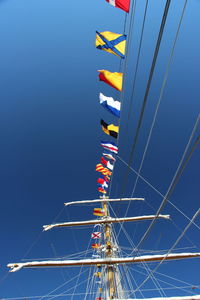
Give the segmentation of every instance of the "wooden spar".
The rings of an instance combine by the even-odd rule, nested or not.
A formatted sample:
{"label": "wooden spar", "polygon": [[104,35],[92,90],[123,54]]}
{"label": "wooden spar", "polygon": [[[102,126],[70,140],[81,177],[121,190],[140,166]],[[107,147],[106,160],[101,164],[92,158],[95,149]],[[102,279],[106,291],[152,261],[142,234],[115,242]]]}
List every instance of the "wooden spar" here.
{"label": "wooden spar", "polygon": [[130,263],[151,262],[155,262],[163,260],[173,260],[189,258],[195,258],[200,257],[200,253],[170,253],[172,254],[164,255],[147,255],[135,257],[119,258],[106,258],[90,259],[72,260],[42,261],[37,261],[21,263],[11,263],[6,266],[10,268],[11,268],[10,272],[14,272],[19,270],[23,268],[31,268],[40,267],[38,268],[47,267],[61,267],[87,265],[99,265],[97,264],[106,265],[121,264]]}
{"label": "wooden spar", "polygon": [[[105,198],[101,199],[88,200],[76,201],[64,203],[65,206],[73,205],[75,204],[96,203],[105,202]],[[125,201],[143,201],[146,199],[142,198],[118,198],[116,199],[106,199],[107,202]]]}
{"label": "wooden spar", "polygon": [[51,229],[55,227],[59,227],[76,226],[89,225],[102,224],[117,223],[134,221],[151,220],[155,218],[162,219],[168,219],[171,217],[168,215],[161,215],[160,213],[160,215],[156,217],[156,215],[142,216],[135,217],[121,218],[113,218],[109,217],[104,219],[92,220],[76,222],[67,222],[54,224],[46,225],[43,226],[43,230],[46,231]]}

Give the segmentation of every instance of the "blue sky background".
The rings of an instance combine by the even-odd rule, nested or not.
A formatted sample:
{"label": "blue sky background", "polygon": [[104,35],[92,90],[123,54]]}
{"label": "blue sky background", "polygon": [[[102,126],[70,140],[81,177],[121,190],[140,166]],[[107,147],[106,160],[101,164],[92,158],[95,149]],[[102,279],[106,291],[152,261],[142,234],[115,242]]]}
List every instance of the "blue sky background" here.
{"label": "blue sky background", "polygon": [[[1,142],[0,153],[0,196],[1,202],[0,225],[1,248],[0,269],[0,298],[33,296],[46,294],[65,281],[63,277],[68,278],[77,270],[68,270],[63,273],[59,270],[26,270],[8,275],[6,264],[10,262],[17,262],[23,258],[28,259],[61,257],[87,248],[92,228],[79,230],[63,229],[42,233],[42,225],[69,220],[84,220],[92,218],[92,207],[74,207],[67,210],[62,208],[64,202],[76,200],[93,199],[98,197],[96,181],[95,165],[100,162],[101,152],[100,139],[113,141],[100,130],[100,118],[116,123],[116,119],[100,107],[98,97],[99,91],[120,100],[120,93],[98,80],[97,69],[107,69],[111,71],[119,71],[119,58],[95,49],[95,30],[123,33],[125,15],[123,11],[114,8],[102,0],[73,1],[59,0],[0,0],[0,7],[0,133]],[[199,112],[200,44],[199,35],[200,21],[199,17],[200,1],[190,0],[188,4],[176,48],[168,80],[148,151],[141,174],[146,179],[164,195],[175,172]],[[127,163],[137,123],[165,1],[150,1],[147,17],[131,117],[127,123],[131,91],[145,2],[145,0],[137,1],[135,21],[130,45],[122,115],[119,145],[119,154]],[[172,1],[163,41],[161,47],[135,156],[133,166],[137,171],[139,167],[159,93],[184,1]],[[191,218],[199,207],[199,165],[200,155],[198,147],[170,199],[170,200]],[[164,209],[164,213],[170,213],[172,221],[158,221],[142,249],[169,249],[180,233],[173,222],[183,230],[188,221],[169,204]],[[154,213],[163,199],[144,182],[139,180],[134,196],[145,197],[147,203],[131,204],[128,216]],[[195,285],[200,285],[199,276],[199,260],[164,264],[159,270]],[[114,173],[111,195],[115,197],[131,196],[136,176],[130,172],[124,195],[126,166],[117,161]],[[187,235],[190,241],[185,237],[178,247],[197,247],[190,250],[197,252],[200,245],[199,232],[193,225]],[[125,227],[136,245],[150,223],[130,224]],[[126,204],[112,206],[118,216],[123,216],[127,208]],[[129,243],[120,235],[120,243],[126,247]],[[175,291],[168,291],[169,296],[175,295]],[[159,296],[150,292],[147,296]],[[127,19],[127,27],[130,21],[130,15]],[[141,278],[136,276],[136,281],[140,282]],[[193,293],[200,293],[196,288]]]}

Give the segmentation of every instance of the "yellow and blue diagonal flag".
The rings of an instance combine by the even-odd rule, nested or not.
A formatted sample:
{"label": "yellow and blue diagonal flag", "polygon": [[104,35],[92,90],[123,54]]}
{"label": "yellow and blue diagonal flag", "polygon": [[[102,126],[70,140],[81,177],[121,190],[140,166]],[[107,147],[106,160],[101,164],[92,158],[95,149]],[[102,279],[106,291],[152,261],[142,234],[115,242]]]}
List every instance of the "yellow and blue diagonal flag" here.
{"label": "yellow and blue diagonal flag", "polygon": [[126,37],[127,36],[122,34],[118,34],[111,32],[107,31],[103,32],[99,33],[101,32],[96,31],[96,48],[102,50],[103,50],[118,56],[122,58],[125,58]]}

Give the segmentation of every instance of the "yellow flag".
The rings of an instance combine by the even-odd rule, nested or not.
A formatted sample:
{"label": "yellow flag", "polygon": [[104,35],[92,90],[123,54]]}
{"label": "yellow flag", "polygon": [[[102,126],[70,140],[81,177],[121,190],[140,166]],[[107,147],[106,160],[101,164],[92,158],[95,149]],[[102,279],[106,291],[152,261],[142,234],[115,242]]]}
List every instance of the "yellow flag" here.
{"label": "yellow flag", "polygon": [[126,35],[121,34],[117,34],[112,32],[107,31],[103,32],[99,33],[101,32],[96,31],[96,48],[113,54],[118,56],[122,58],[124,58],[126,43]]}
{"label": "yellow flag", "polygon": [[100,81],[103,81],[111,86],[116,89],[120,91],[122,91],[122,87],[123,73],[113,72],[111,72],[107,70],[98,70],[99,73],[100,71],[99,77]]}

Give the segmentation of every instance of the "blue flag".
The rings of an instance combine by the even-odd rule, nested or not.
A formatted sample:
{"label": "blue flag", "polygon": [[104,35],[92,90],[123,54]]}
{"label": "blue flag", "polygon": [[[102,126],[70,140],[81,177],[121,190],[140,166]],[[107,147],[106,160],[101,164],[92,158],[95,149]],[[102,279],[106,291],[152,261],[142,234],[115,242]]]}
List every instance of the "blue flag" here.
{"label": "blue flag", "polygon": [[101,93],[100,93],[99,98],[100,100],[100,104],[106,109],[114,115],[119,118],[120,116],[120,112],[121,104],[120,102],[115,100],[111,97],[107,97],[105,96]]}

